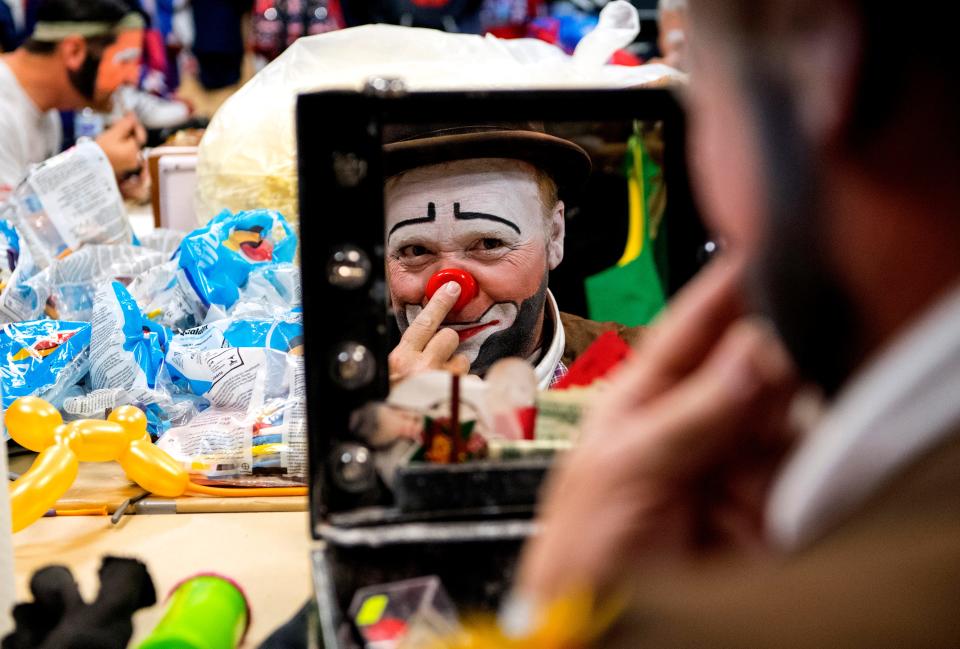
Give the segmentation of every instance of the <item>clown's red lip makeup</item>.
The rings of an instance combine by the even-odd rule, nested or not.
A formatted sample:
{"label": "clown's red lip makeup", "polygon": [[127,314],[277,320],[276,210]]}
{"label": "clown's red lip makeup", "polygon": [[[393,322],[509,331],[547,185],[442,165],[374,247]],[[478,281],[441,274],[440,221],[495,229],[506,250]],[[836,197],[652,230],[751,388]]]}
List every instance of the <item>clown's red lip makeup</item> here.
{"label": "clown's red lip makeup", "polygon": [[476,335],[482,331],[490,327],[495,326],[500,324],[500,320],[494,320],[489,322],[477,325],[470,325],[465,327],[462,325],[453,325],[448,327],[458,332],[459,341],[462,343]]}

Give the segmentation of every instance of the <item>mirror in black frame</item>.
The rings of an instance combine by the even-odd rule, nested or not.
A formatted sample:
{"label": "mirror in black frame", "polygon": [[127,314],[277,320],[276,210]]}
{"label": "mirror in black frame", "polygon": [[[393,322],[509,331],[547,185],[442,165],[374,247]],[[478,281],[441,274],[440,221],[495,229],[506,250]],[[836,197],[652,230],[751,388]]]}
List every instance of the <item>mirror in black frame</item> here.
{"label": "mirror in black frame", "polygon": [[[327,257],[304,254],[304,293],[315,518],[338,524],[532,512],[538,487],[553,453],[574,443],[573,427],[543,420],[546,409],[567,420],[575,406],[551,405],[550,389],[597,377],[597,363],[576,364],[599,338],[608,345],[598,357],[619,358],[674,291],[696,271],[704,235],[686,185],[681,113],[666,91],[634,90],[613,92],[463,93],[414,94],[386,97],[325,93],[300,98],[301,228],[305,249],[328,250]],[[323,110],[343,126],[335,132],[321,130],[315,121]]]}

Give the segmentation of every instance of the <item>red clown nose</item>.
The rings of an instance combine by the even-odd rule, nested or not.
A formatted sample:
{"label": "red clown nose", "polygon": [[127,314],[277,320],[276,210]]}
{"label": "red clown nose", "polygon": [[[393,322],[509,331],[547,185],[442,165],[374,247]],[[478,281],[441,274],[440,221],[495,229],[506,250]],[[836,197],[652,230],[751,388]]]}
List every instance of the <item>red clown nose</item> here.
{"label": "red clown nose", "polygon": [[453,312],[457,312],[463,309],[479,293],[477,283],[473,276],[468,272],[461,269],[451,268],[441,270],[436,273],[428,280],[425,291],[427,299],[431,299],[438,289],[447,283],[453,281],[460,285],[461,289],[460,295],[452,310]]}

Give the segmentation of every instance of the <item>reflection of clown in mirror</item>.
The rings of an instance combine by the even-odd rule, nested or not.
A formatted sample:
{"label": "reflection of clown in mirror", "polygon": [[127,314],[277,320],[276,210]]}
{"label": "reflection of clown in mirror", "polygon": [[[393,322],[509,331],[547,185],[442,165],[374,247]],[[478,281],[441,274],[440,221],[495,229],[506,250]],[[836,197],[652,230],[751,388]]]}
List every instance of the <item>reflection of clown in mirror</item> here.
{"label": "reflection of clown in mirror", "polygon": [[[583,350],[569,348],[569,327],[576,329],[572,338],[585,347],[605,327],[560,312],[548,288],[549,273],[563,260],[565,203],[560,197],[582,184],[591,170],[589,157],[579,146],[526,125],[510,129],[477,127],[439,130],[388,137],[384,150],[388,177],[385,188],[387,273],[391,302],[403,337],[389,359],[393,382],[420,371],[439,368],[482,375],[501,357],[522,357],[533,365],[541,388],[548,387],[567,370],[564,363]],[[476,280],[476,294],[458,309],[459,288],[452,281],[429,296],[426,283],[440,270],[464,270]]]}

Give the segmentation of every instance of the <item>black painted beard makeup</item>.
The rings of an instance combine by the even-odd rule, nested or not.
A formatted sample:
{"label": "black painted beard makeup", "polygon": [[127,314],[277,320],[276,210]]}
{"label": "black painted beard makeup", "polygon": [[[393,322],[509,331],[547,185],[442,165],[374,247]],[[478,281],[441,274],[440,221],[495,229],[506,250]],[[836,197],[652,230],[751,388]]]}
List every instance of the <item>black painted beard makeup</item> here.
{"label": "black painted beard makeup", "polygon": [[519,307],[516,319],[512,327],[489,337],[481,347],[477,357],[471,366],[471,373],[482,375],[498,360],[509,357],[525,357],[534,351],[538,342],[536,327],[545,306],[547,290],[547,278],[546,274],[536,293],[522,302]]}

